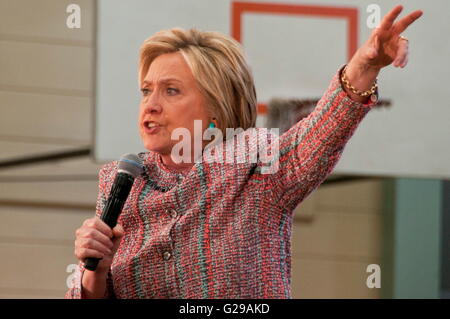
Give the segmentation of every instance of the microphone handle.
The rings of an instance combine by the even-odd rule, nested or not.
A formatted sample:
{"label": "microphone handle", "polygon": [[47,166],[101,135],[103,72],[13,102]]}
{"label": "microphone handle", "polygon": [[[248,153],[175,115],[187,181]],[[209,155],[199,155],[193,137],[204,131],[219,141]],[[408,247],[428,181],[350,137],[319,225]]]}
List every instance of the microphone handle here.
{"label": "microphone handle", "polygon": [[[130,175],[125,173],[119,172],[116,177],[111,190],[110,195],[104,208],[101,216],[101,220],[105,222],[111,229],[115,227],[117,223],[120,214],[122,210],[132,186],[135,179]],[[85,259],[85,268],[92,271],[95,271],[101,259],[92,257],[90,257]]]}

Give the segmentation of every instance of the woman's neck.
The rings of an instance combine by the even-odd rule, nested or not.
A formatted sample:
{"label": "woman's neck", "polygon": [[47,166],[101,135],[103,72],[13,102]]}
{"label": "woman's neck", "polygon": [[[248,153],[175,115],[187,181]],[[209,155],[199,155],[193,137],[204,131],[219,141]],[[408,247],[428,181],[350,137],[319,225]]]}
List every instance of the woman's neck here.
{"label": "woman's neck", "polygon": [[171,170],[183,173],[190,171],[194,164],[193,162],[189,163],[182,162],[180,163],[175,163],[172,158],[170,154],[160,154],[162,162],[165,166]]}

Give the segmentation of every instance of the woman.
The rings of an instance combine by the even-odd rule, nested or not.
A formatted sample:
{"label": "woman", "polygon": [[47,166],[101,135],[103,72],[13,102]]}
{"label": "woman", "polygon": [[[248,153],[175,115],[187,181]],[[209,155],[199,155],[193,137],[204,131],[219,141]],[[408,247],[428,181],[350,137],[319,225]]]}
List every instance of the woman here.
{"label": "woman", "polygon": [[[356,53],[346,67],[340,69],[314,111],[279,138],[278,169],[264,175],[262,161],[239,163],[196,161],[200,158],[192,152],[178,152],[191,161],[180,162],[173,154],[178,140],[172,138],[174,131],[181,128],[187,129],[192,146],[209,127],[250,129],[255,125],[256,96],[252,77],[239,46],[235,41],[221,34],[177,29],[159,32],[144,42],[141,51],[139,77],[142,93],[139,120],[140,135],[148,152],[138,154],[144,162],[145,172],[137,178],[116,227],[111,229],[99,219],[117,169],[117,162],[108,163],[100,170],[97,216],[88,220],[76,231],[75,254],[80,261],[74,285],[65,296],[70,298],[290,298],[291,253],[290,244],[292,213],[296,206],[324,181],[338,161],[345,145],[361,121],[376,101],[376,78],[381,68],[393,63],[395,67],[404,67],[408,60],[408,41],[399,35],[423,13],[417,10],[394,24],[403,7],[399,5],[386,15],[367,41]],[[85,270],[82,262],[88,257],[102,258],[96,271]],[[194,120],[200,120],[201,130],[195,128]],[[209,141],[201,139],[201,152]],[[230,140],[227,135],[220,147]]]}

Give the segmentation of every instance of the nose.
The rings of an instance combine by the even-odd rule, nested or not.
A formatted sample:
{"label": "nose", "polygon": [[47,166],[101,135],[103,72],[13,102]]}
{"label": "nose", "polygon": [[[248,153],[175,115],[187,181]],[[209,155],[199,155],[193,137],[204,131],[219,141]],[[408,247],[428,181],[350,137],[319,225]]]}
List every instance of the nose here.
{"label": "nose", "polygon": [[146,100],[145,98],[143,102],[144,106],[144,109],[145,113],[161,113],[162,109],[160,96],[157,90],[154,90],[151,94],[147,95]]}

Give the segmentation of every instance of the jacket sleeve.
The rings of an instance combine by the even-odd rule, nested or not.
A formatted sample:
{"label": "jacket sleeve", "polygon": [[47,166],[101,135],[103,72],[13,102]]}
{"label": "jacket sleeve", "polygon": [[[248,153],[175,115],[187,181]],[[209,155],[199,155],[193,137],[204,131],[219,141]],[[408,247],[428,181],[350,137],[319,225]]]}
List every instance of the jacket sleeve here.
{"label": "jacket sleeve", "polygon": [[[107,199],[106,194],[110,192],[106,191],[109,184],[108,182],[110,179],[113,164],[109,163],[104,165],[101,169],[99,173],[99,190],[97,198],[95,216],[100,217],[105,206]],[[85,271],[84,264],[83,262],[79,262],[75,271],[74,275],[72,277],[72,281],[68,290],[65,295],[65,299],[85,299],[82,287],[82,277]],[[103,297],[104,298],[115,298],[113,287],[112,275],[110,270],[107,277],[107,288]]]}
{"label": "jacket sleeve", "polygon": [[368,112],[376,103],[370,102],[366,104],[360,103],[351,99],[342,87],[340,80],[340,74],[343,68],[340,68],[333,78],[329,86],[313,111],[305,118],[298,122],[281,136],[276,137],[279,150],[270,162],[260,166],[260,172],[266,169],[267,179],[274,201],[291,211],[325,180],[333,170],[341,156],[345,145],[354,133],[359,124]]}

